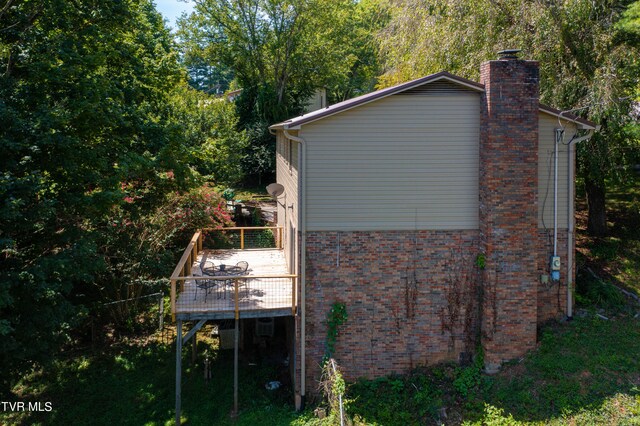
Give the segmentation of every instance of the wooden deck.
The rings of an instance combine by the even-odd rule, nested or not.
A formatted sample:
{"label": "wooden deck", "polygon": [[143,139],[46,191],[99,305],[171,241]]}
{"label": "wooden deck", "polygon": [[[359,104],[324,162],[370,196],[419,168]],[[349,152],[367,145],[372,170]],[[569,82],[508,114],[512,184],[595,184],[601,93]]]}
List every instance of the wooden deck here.
{"label": "wooden deck", "polygon": [[[234,265],[241,261],[248,261],[249,267],[244,277],[238,280],[238,309],[240,318],[284,316],[293,314],[293,301],[292,295],[295,279],[289,276],[283,251],[279,249],[259,249],[237,250],[206,250],[199,252],[191,266],[190,276],[202,276],[200,265],[203,254],[207,254],[207,266],[224,264]],[[196,286],[196,282],[203,283],[203,281],[187,278],[176,300],[175,309],[176,318],[184,320],[205,319],[219,319],[234,318],[236,309],[235,290],[235,279],[211,281],[212,287],[208,292]]]}

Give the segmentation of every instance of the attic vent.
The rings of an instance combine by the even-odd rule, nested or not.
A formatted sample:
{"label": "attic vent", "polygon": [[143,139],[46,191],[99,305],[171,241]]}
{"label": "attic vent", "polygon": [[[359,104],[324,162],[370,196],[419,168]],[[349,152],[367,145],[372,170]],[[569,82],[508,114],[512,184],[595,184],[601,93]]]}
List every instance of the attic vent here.
{"label": "attic vent", "polygon": [[469,92],[473,92],[473,91],[463,86],[443,80],[433,82],[424,84],[420,86],[398,93],[398,95],[420,95],[425,96],[432,95],[451,94]]}

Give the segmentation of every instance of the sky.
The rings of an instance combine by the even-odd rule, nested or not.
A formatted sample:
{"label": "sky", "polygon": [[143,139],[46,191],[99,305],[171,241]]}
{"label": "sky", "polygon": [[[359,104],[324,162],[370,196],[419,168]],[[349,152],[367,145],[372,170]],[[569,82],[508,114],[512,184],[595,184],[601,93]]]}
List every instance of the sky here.
{"label": "sky", "polygon": [[177,0],[155,0],[156,8],[164,17],[169,22],[169,26],[175,29],[176,27],[176,19],[184,12],[190,13],[193,9],[193,2],[191,1],[186,2]]}

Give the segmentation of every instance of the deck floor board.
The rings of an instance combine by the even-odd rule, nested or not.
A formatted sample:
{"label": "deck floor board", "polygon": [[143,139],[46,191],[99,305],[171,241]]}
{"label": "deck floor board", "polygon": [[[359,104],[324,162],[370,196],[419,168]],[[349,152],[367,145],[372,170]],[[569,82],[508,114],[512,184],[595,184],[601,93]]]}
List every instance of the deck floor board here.
{"label": "deck floor board", "polygon": [[[246,274],[258,276],[287,275],[288,271],[283,251],[279,249],[261,249],[239,250],[227,249],[229,250],[207,250],[199,253],[196,260],[192,265],[191,276],[201,276],[200,265],[203,254],[207,252],[207,262],[212,262],[217,266],[221,264],[234,265],[241,261],[248,262],[249,268]],[[261,311],[292,309],[292,284],[290,278],[257,278],[247,281],[247,285],[239,286],[239,310],[243,313]],[[208,292],[205,302],[205,290],[196,287],[195,280],[185,280],[184,289],[179,295],[176,301],[176,314],[217,314],[222,315],[235,312],[234,293],[234,286],[229,282],[221,282]]]}

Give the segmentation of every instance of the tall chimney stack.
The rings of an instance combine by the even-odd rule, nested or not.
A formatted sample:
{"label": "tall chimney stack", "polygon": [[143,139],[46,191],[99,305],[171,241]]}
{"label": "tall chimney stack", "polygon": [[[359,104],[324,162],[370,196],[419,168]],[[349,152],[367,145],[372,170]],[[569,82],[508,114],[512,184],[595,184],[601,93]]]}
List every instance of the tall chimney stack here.
{"label": "tall chimney stack", "polygon": [[481,245],[486,257],[486,267],[484,271],[483,334],[482,340],[487,371],[496,371],[504,361],[517,358],[535,347],[537,316],[537,274],[536,263],[538,160],[539,62],[518,59],[519,50],[504,50],[499,53],[499,59],[482,63],[480,81],[485,87],[482,103],[480,153],[480,223]]}

